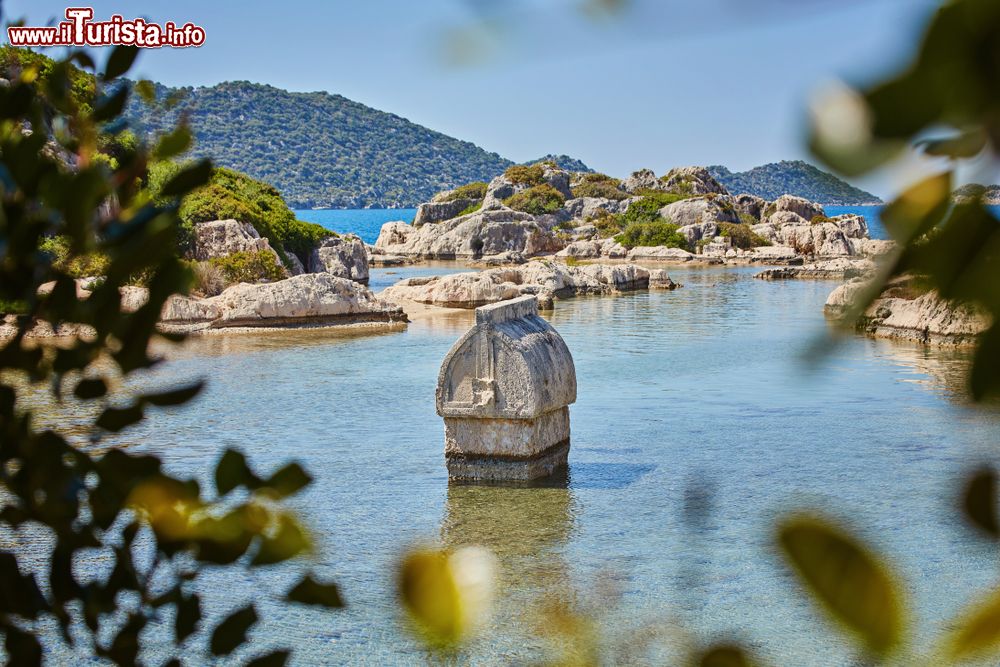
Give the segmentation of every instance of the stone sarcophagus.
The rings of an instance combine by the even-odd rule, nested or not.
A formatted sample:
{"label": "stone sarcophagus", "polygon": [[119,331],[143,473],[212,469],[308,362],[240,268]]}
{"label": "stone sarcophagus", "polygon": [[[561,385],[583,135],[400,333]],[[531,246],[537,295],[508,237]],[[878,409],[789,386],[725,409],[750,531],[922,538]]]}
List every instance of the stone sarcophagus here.
{"label": "stone sarcophagus", "polygon": [[539,316],[536,297],[530,295],[476,309],[476,325],[454,344],[444,359],[439,376],[436,397],[437,412],[445,421],[445,454],[450,480],[525,481],[547,476],[566,464],[570,443],[569,405],[576,401],[576,379],[573,359],[564,341],[551,325]]}

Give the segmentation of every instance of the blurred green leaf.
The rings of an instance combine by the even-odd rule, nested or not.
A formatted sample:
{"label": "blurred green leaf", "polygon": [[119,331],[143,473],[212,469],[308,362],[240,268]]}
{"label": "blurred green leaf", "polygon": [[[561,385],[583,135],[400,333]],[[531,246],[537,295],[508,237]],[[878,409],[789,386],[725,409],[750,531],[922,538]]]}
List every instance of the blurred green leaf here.
{"label": "blurred green leaf", "polygon": [[185,152],[192,145],[192,135],[189,129],[184,125],[179,125],[174,131],[161,137],[154,151],[154,155],[157,159],[162,160],[168,159],[179,155]]}
{"label": "blurred green leaf", "polygon": [[290,652],[286,650],[278,650],[253,659],[246,663],[246,667],[284,667],[290,656]]}
{"label": "blurred green leaf", "polygon": [[105,409],[95,422],[95,425],[108,431],[117,432],[142,420],[144,415],[143,408],[141,403],[137,403],[124,408],[109,408]]}
{"label": "blurred green leaf", "polygon": [[1000,528],[997,517],[997,479],[996,472],[990,467],[984,467],[974,473],[967,481],[962,497],[962,508],[966,516],[976,527],[995,538],[1000,536]]}
{"label": "blurred green leaf", "polygon": [[182,170],[170,179],[162,188],[160,192],[161,196],[168,197],[183,195],[198,187],[206,184],[211,177],[212,166],[210,160],[201,160]]}
{"label": "blurred green leaf", "polygon": [[320,606],[332,609],[346,606],[335,583],[322,583],[315,580],[311,575],[307,574],[286,595],[286,600],[303,604]]}
{"label": "blurred green leaf", "polygon": [[902,592],[886,566],[854,538],[826,521],[815,517],[800,517],[783,521],[778,528],[778,542],[782,552],[813,596],[839,623],[858,636],[866,649],[877,656],[887,656],[900,645],[905,625]]}
{"label": "blurred green leaf", "polygon": [[132,66],[139,53],[139,48],[134,46],[122,45],[114,47],[111,53],[106,64],[103,76],[104,80],[110,80],[119,77],[127,72]]}
{"label": "blurred green leaf", "polygon": [[291,514],[283,513],[277,518],[278,526],[274,536],[265,536],[261,539],[258,551],[252,561],[252,565],[266,565],[282,562],[298,555],[311,548],[311,542],[308,535],[295,518]]}
{"label": "blurred green leaf", "polygon": [[186,596],[180,596],[176,603],[175,632],[175,637],[178,642],[182,642],[195,631],[202,617],[201,610],[200,599],[197,594]]}
{"label": "blurred green leaf", "polygon": [[245,486],[249,488],[255,488],[259,485],[260,481],[249,468],[244,455],[239,451],[227,448],[217,464],[215,472],[215,483],[217,492],[221,495],[225,495],[239,486]]}
{"label": "blurred green leaf", "polygon": [[249,605],[234,612],[224,619],[212,632],[210,643],[210,648],[212,655],[228,655],[241,645],[247,641],[247,632],[257,622],[258,617],[253,605]]}
{"label": "blurred green leaf", "polygon": [[286,497],[294,494],[311,483],[312,479],[300,464],[293,462],[283,467],[273,474],[264,484],[271,489],[280,497]]}
{"label": "blurred green leaf", "polygon": [[961,158],[973,158],[986,148],[988,138],[982,130],[977,128],[951,137],[940,139],[929,139],[918,141],[915,145],[920,148],[927,154],[933,156],[942,156],[956,159]]}
{"label": "blurred green leaf", "polygon": [[724,644],[709,649],[696,659],[695,664],[699,667],[752,667],[753,664],[742,649],[738,646],[734,645]]}
{"label": "blurred green leaf", "polygon": [[99,398],[107,394],[107,386],[104,380],[98,378],[81,380],[74,389],[74,395],[80,399],[85,400]]}
{"label": "blurred green leaf", "polygon": [[199,394],[205,385],[205,381],[198,381],[187,386],[172,390],[156,393],[141,395],[140,399],[144,402],[163,407],[180,405],[191,400]]}

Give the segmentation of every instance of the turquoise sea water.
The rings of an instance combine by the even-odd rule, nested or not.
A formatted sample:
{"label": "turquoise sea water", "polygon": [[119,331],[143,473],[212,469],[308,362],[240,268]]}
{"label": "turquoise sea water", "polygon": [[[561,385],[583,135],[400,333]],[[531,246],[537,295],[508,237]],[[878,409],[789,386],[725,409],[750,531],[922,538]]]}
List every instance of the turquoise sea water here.
{"label": "turquoise sea water", "polygon": [[[294,457],[315,475],[315,483],[293,503],[316,534],[319,549],[305,564],[339,583],[349,607],[339,613],[275,606],[268,601],[291,585],[296,566],[279,566],[247,577],[210,573],[198,584],[208,597],[205,627],[248,600],[257,601],[263,619],[251,634],[257,646],[293,646],[296,665],[425,665],[425,657],[398,625],[391,570],[403,547],[420,541],[487,545],[500,559],[501,601],[487,637],[474,645],[458,664],[501,665],[533,663],[542,647],[531,635],[533,606],[545,595],[570,595],[598,610],[608,636],[622,641],[649,624],[668,629],[669,645],[680,643],[679,626],[700,638],[737,637],[771,664],[821,667],[858,665],[858,659],[802,597],[771,549],[774,519],[796,508],[815,508],[846,521],[886,555],[906,582],[919,637],[936,633],[961,606],[995,579],[996,557],[974,534],[953,524],[955,482],[978,459],[996,455],[1000,423],[995,415],[964,406],[960,393],[965,354],[857,337],[846,338],[813,372],[803,362],[804,351],[826,327],[821,307],[833,283],[806,281],[764,282],[748,267],[670,268],[683,289],[560,301],[551,317],[575,357],[580,397],[571,408],[572,445],[568,478],[542,489],[448,485],[443,456],[443,426],[433,407],[438,366],[450,346],[474,321],[471,311],[417,320],[402,331],[364,336],[320,331],[285,331],[193,339],[140,386],[206,377],[208,389],[189,407],[159,411],[122,438],[121,444],[161,455],[173,471],[208,470],[225,446],[242,448],[262,473]],[[376,287],[410,275],[459,270],[455,265],[372,271]],[[694,498],[703,511],[702,523],[686,521]],[[621,592],[615,605],[598,594],[609,588]]]}
{"label": "turquoise sea water", "polygon": [[382,225],[387,222],[396,221],[412,222],[417,209],[305,209],[294,211],[298,219],[319,224],[338,233],[354,233],[367,243],[374,243],[377,238]]}
{"label": "turquoise sea water", "polygon": [[[338,233],[353,232],[367,243],[374,243],[382,226],[385,222],[400,220],[409,223],[413,220],[416,209],[307,209],[295,211],[296,216],[302,220],[320,224]],[[824,208],[830,216],[846,213],[857,213],[865,216],[868,221],[872,238],[888,238],[879,220],[880,207],[866,206],[840,207],[828,206]]]}

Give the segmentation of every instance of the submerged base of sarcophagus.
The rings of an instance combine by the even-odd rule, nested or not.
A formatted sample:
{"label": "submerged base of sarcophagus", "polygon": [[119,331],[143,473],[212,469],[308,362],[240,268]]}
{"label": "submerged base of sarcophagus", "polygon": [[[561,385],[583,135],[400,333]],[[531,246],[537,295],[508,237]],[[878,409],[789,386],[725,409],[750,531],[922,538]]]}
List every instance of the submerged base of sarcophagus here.
{"label": "submerged base of sarcophagus", "polygon": [[477,309],[475,326],[452,347],[443,363],[437,388],[437,411],[445,420],[445,456],[450,479],[485,481],[527,481],[551,475],[566,466],[570,443],[569,405],[576,399],[576,381],[573,360],[562,338],[538,313],[537,301],[532,295]]}
{"label": "submerged base of sarcophagus", "polygon": [[449,478],[459,480],[505,481],[527,481],[551,475],[566,466],[570,445],[568,408],[564,407],[531,420],[479,419],[445,418],[446,447],[445,454]]}

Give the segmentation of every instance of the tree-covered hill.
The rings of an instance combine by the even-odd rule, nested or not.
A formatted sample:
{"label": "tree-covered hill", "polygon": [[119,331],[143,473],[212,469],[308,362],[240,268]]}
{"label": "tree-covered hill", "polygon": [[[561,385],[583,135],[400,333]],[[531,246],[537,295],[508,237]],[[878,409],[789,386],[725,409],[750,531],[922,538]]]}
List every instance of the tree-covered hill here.
{"label": "tree-covered hill", "polygon": [[708,166],[709,172],[733,194],[749,193],[772,201],[783,194],[791,194],[829,205],[859,205],[881,203],[879,197],[849,184],[833,175],[803,161],[783,161],[753,168],[745,172],[730,172],[725,166]]}
{"label": "tree-covered hill", "polygon": [[[217,164],[238,170],[274,185],[293,207],[410,207],[428,199],[436,192],[471,181],[488,180],[504,171],[513,162],[473,145],[423,127],[393,114],[382,112],[337,95],[322,93],[293,93],[270,86],[244,82],[228,82],[209,87],[173,89],[157,85],[157,103],[150,107],[136,95],[130,96],[127,114],[140,131],[161,132],[174,126],[180,113],[187,113],[196,139],[193,155],[212,157]],[[170,110],[162,102],[178,92],[184,99]]]}

